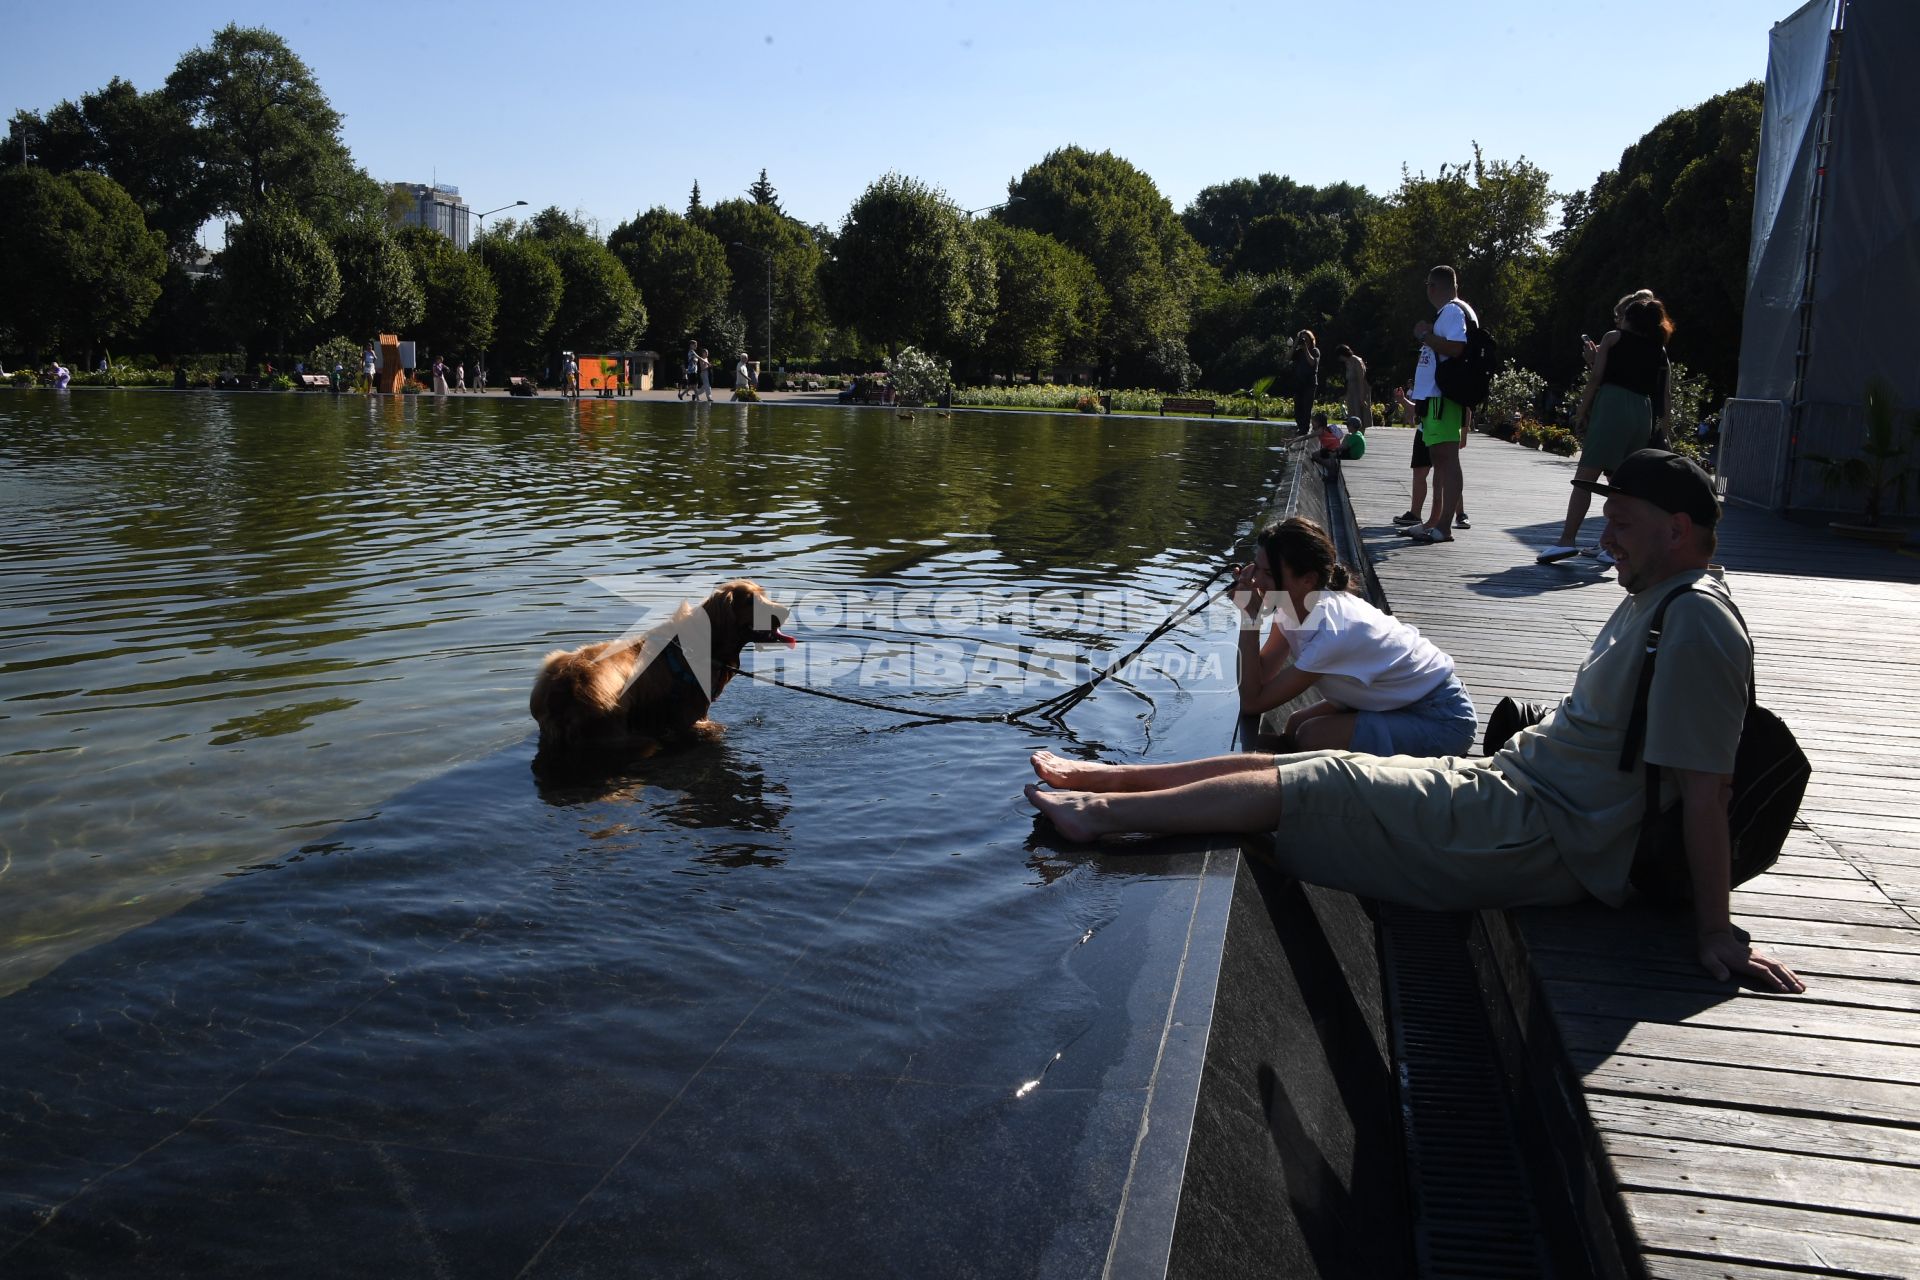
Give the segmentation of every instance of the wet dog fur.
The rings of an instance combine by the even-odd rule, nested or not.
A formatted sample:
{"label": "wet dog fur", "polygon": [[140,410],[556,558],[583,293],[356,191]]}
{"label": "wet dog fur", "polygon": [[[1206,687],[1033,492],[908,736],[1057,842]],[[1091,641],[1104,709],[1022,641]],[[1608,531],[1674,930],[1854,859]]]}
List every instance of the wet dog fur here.
{"label": "wet dog fur", "polygon": [[[605,641],[547,654],[533,687],[529,711],[540,727],[540,757],[577,762],[599,756],[627,758],[650,756],[662,748],[712,735],[719,728],[706,718],[710,707],[731,678],[742,650],[750,643],[793,642],[779,631],[791,611],[771,601],[759,584],[741,578],[721,584],[702,604],[683,604],[670,620],[636,638]],[[684,658],[664,652],[676,636],[697,639],[696,610],[705,611],[710,643],[706,688],[690,677],[698,644],[683,648]]]}

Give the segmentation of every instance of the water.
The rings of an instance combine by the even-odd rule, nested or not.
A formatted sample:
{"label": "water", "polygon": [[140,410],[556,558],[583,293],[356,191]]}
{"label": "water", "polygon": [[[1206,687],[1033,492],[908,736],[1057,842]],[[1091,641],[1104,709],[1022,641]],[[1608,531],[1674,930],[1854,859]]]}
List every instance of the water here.
{"label": "water", "polygon": [[[0,1116],[0,1253],[106,1272],[155,1260],[113,1250],[114,1228],[198,1242],[168,1264],[241,1267],[275,1256],[288,1224],[258,1210],[191,1229],[231,1182],[365,1248],[364,1265],[391,1267],[416,1228],[428,1259],[592,1257],[592,1197],[638,1175],[680,1218],[738,1183],[818,1181],[857,1116],[880,1150],[896,1150],[940,1114],[1000,1132],[1007,1098],[1058,1118],[1061,1160],[1121,1139],[1129,1121],[1072,1098],[1134,1088],[1153,1045],[1129,1019],[1130,982],[1167,944],[1154,923],[1156,881],[1192,874],[1179,855],[1096,856],[1049,847],[1018,794],[1035,746],[1121,758],[1224,749],[1233,714],[1224,681],[1197,672],[1232,639],[1189,626],[1161,643],[1195,670],[1109,684],[1058,729],[1008,724],[927,725],[738,680],[715,705],[721,739],[587,782],[536,779],[525,696],[542,653],[621,633],[637,609],[594,579],[756,580],[787,601],[1125,590],[1170,611],[1260,515],[1282,466],[1268,427],[1027,415],[902,419],[883,411],[638,403],[17,392],[0,396],[0,992],[10,1076]],[[1057,610],[942,626],[889,613],[816,607],[796,620],[802,651],[751,655],[744,665],[807,679],[809,653],[888,659],[959,639],[1111,655],[1141,635]],[[1065,686],[856,683],[834,687],[968,714],[1001,712]],[[1098,1227],[1105,1200],[1062,1192],[1023,1250]],[[715,1162],[710,1134],[768,1131],[740,1108],[773,1082],[780,1141]],[[737,1221],[708,1213],[705,1229],[649,1240],[660,1258],[740,1248]],[[463,1224],[460,1195],[479,1177],[517,1206]]]}

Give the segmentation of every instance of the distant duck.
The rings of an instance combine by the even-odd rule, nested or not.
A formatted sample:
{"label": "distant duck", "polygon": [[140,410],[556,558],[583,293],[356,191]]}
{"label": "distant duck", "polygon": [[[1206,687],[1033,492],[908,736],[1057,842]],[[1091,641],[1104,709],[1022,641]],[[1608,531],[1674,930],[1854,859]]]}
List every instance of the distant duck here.
{"label": "distant duck", "polygon": [[913,420],[915,416],[911,410],[897,413],[897,417],[901,420]]}
{"label": "distant duck", "polygon": [[953,413],[950,411],[938,411],[936,415],[938,418],[949,419],[953,417]]}

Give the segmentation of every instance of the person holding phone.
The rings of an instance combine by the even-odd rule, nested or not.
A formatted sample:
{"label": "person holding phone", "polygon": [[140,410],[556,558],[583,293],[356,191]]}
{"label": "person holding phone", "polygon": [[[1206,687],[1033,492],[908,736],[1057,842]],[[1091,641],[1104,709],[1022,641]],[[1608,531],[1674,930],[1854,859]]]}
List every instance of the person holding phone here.
{"label": "person holding phone", "polygon": [[[1662,302],[1648,289],[1622,298],[1615,306],[1616,327],[1595,344],[1583,335],[1583,354],[1591,350],[1590,372],[1574,426],[1584,440],[1559,541],[1536,555],[1537,564],[1553,564],[1580,554],[1577,538],[1592,498],[1584,485],[1619,466],[1630,454],[1649,445],[1657,422],[1663,430],[1671,428],[1670,367],[1666,347],[1674,326]],[[1613,560],[1604,548],[1597,548],[1595,557],[1608,566]]]}

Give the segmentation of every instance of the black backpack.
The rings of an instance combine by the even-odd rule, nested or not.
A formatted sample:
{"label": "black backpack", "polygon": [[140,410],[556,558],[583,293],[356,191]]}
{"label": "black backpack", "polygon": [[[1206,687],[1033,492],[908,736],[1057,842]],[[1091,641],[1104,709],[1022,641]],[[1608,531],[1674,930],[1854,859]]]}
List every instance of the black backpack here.
{"label": "black backpack", "polygon": [[[1811,765],[1783,720],[1757,703],[1753,668],[1750,660],[1747,709],[1735,757],[1729,812],[1731,847],[1731,883],[1736,886],[1768,870],[1776,862],[1792,825],[1811,774]],[[1656,900],[1679,903],[1691,900],[1691,879],[1685,851],[1683,805],[1679,802],[1660,810],[1659,766],[1646,762],[1646,808],[1630,877],[1635,889]],[[1694,583],[1669,593],[1658,605],[1650,623],[1635,701],[1619,763],[1620,771],[1631,771],[1642,747],[1663,619],[1674,598],[1691,593],[1710,594]],[[1744,619],[1734,607],[1735,617],[1746,631]]]}
{"label": "black backpack", "polygon": [[1491,381],[1498,371],[1499,345],[1464,306],[1460,307],[1467,327],[1466,347],[1459,355],[1439,361],[1433,374],[1441,397],[1472,409],[1480,409],[1488,397]]}

